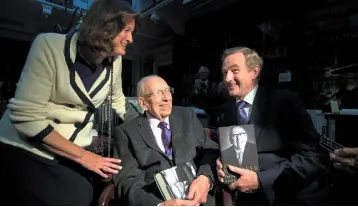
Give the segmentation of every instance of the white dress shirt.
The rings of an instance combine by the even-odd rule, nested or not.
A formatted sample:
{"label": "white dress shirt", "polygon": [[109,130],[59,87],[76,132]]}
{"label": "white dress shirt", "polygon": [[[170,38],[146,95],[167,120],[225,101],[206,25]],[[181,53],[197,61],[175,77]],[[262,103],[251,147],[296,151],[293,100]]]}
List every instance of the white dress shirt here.
{"label": "white dress shirt", "polygon": [[[244,106],[244,109],[249,119],[250,119],[250,117],[252,110],[252,106],[258,89],[258,85],[257,85],[246,95],[248,96],[245,96],[243,100],[247,103],[246,106],[245,108]],[[241,99],[236,98],[236,103],[237,103],[242,100],[239,100]]]}
{"label": "white dress shirt", "polygon": [[[162,129],[158,127],[160,120],[159,120],[148,113],[146,111],[146,115],[148,119],[149,123],[150,126],[152,131],[155,138],[155,140],[159,148],[165,153],[165,149],[163,143],[161,135],[162,135]],[[170,117],[166,117],[164,120],[167,124],[168,129],[170,129],[169,118]],[[156,206],[161,206],[162,203],[160,203]]]}
{"label": "white dress shirt", "polygon": [[[155,138],[155,140],[159,148],[165,153],[165,150],[162,139],[162,129],[158,127],[160,120],[154,117],[148,113],[146,113],[146,115],[148,119],[149,123]],[[168,129],[170,129],[169,118],[170,117],[166,117],[164,120],[167,124]]]}

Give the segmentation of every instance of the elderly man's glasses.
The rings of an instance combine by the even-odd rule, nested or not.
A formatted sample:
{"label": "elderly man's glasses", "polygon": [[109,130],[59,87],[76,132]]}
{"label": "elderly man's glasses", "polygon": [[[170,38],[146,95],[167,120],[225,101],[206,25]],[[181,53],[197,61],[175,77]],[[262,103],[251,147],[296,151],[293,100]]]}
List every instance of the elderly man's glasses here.
{"label": "elderly man's glasses", "polygon": [[246,133],[244,132],[241,132],[233,134],[233,136],[237,136],[246,135]]}
{"label": "elderly man's glasses", "polygon": [[142,96],[147,98],[150,97],[154,96],[157,97],[163,97],[165,95],[170,94],[168,93],[172,94],[174,93],[174,89],[171,87],[166,88],[161,90],[156,90],[151,93],[149,93],[149,94]]}

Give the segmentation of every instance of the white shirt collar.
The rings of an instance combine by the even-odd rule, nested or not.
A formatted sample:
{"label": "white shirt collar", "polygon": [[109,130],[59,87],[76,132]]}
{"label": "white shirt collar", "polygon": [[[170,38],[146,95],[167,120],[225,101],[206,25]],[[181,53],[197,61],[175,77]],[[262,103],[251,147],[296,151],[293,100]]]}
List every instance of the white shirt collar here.
{"label": "white shirt collar", "polygon": [[[243,100],[247,103],[251,105],[249,106],[252,106],[258,89],[258,84],[246,95],[248,96],[245,96]],[[236,103],[237,103],[241,100],[237,98],[236,99]]]}
{"label": "white shirt collar", "polygon": [[[158,128],[158,126],[161,121],[150,114],[151,113],[146,112],[146,115],[148,119],[150,126],[156,128],[154,127]],[[164,122],[166,122],[168,126],[168,129],[170,129],[169,118],[170,117],[166,117],[164,120]]]}

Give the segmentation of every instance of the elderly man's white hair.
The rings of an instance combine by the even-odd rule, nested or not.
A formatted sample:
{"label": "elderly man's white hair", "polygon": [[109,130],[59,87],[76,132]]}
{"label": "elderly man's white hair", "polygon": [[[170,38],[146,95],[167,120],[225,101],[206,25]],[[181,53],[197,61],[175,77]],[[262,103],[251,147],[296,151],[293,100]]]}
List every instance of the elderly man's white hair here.
{"label": "elderly man's white hair", "polygon": [[146,76],[140,79],[141,80],[137,83],[137,87],[136,89],[137,93],[137,97],[141,97],[141,96],[145,94],[143,94],[145,89],[144,85],[146,84],[144,84],[148,79],[155,78],[161,78],[160,76],[156,75],[148,75],[150,76]]}

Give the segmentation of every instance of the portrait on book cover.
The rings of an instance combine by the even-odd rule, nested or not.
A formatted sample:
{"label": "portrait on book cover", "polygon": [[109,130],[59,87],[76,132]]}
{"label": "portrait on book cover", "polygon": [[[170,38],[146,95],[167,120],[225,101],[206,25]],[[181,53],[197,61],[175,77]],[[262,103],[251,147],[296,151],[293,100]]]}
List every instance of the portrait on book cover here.
{"label": "portrait on book cover", "polygon": [[258,170],[258,158],[256,144],[254,129],[254,125],[242,125],[240,126],[233,126],[219,129],[220,144],[221,154],[221,158],[225,164],[246,168],[248,168],[251,170]]}
{"label": "portrait on book cover", "polygon": [[185,164],[178,167],[173,167],[169,169],[162,171],[162,175],[163,175],[168,185],[170,191],[176,199],[186,199],[190,185],[191,182],[194,178],[196,173],[194,168],[190,162]]}

